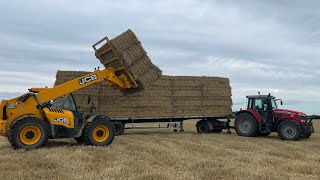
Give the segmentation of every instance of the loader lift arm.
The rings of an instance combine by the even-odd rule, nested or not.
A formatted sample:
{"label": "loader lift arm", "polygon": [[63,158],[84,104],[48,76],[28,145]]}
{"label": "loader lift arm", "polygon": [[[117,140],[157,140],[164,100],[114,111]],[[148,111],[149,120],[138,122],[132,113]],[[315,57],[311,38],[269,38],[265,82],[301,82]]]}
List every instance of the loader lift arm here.
{"label": "loader lift arm", "polygon": [[67,82],[56,86],[51,88],[33,88],[28,91],[32,92],[36,92],[36,95],[39,106],[40,105],[51,100],[64,96],[71,93],[75,91],[100,82],[105,81],[107,82],[107,85],[116,87],[121,90],[127,89],[134,88],[138,87],[137,83],[132,77],[130,73],[124,68],[119,69],[115,70],[114,68],[110,67],[103,70],[96,70],[92,73],[86,75]]}

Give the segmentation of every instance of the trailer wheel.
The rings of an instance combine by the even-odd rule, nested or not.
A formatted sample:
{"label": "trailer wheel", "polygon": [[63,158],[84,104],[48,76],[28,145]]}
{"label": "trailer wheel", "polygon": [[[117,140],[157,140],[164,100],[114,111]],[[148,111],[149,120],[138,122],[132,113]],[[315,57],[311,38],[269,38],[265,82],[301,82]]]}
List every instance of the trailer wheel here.
{"label": "trailer wheel", "polygon": [[98,118],[93,121],[88,123],[83,132],[84,144],[98,146],[106,146],[112,143],[113,139],[114,139],[115,133],[113,124],[110,120],[103,118]]}
{"label": "trailer wheel", "polygon": [[278,136],[283,140],[299,140],[301,136],[301,126],[297,123],[292,121],[286,120],[282,122],[281,122],[278,127],[277,129],[278,133]]}
{"label": "trailer wheel", "polygon": [[206,121],[200,121],[199,123],[198,121],[196,128],[197,126],[197,132],[200,133],[209,133],[210,132],[209,127]]}
{"label": "trailer wheel", "polygon": [[115,122],[112,122],[115,128],[115,134],[116,136],[121,135],[125,132],[124,131],[125,125],[122,123],[118,121],[113,121]]}
{"label": "trailer wheel", "polygon": [[254,137],[258,135],[258,127],[256,119],[251,115],[247,113],[243,113],[239,115],[238,115],[235,121],[235,129],[236,131],[239,136]]}

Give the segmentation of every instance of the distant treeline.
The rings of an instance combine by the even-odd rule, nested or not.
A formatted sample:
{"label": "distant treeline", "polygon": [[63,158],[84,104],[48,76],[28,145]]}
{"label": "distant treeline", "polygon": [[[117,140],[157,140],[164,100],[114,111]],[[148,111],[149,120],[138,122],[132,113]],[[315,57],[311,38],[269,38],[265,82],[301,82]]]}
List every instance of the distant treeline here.
{"label": "distant treeline", "polygon": [[[310,117],[313,119],[319,119],[320,121],[320,115],[311,115]],[[228,116],[231,118],[234,118],[236,114],[238,111],[234,111],[233,110],[232,115]]]}
{"label": "distant treeline", "polygon": [[312,119],[320,119],[320,115],[312,115],[312,117],[311,115]]}

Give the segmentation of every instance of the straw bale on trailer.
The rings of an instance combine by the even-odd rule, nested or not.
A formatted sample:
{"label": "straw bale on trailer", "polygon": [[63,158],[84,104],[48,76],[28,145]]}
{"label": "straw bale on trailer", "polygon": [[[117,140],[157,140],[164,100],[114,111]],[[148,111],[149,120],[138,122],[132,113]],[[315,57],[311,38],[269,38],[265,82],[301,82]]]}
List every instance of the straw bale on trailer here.
{"label": "straw bale on trailer", "polygon": [[[194,116],[222,116],[229,115],[231,112],[232,101],[231,100],[231,89],[228,78],[210,77],[176,76],[162,76],[159,80],[155,81],[153,85],[145,87],[145,90],[137,93],[124,95],[117,89],[108,86],[103,82],[85,88],[74,93],[76,101],[81,108],[80,110],[84,112],[89,112],[89,105],[87,104],[88,94],[92,97],[95,107],[96,105],[95,113],[105,114],[111,118],[135,118],[158,117],[171,117]],[[56,85],[83,75],[90,72],[57,71],[57,76]]]}
{"label": "straw bale on trailer", "polygon": [[130,29],[125,32],[110,41],[111,44],[114,50],[107,51],[112,47],[107,43],[101,46],[100,48],[96,49],[95,55],[105,67],[112,67],[116,69],[123,67],[126,67],[131,74],[135,80],[138,80],[138,82],[141,87],[145,87],[152,84],[155,81],[161,77],[162,73],[160,69],[152,63],[146,52],[143,48],[140,41]]}

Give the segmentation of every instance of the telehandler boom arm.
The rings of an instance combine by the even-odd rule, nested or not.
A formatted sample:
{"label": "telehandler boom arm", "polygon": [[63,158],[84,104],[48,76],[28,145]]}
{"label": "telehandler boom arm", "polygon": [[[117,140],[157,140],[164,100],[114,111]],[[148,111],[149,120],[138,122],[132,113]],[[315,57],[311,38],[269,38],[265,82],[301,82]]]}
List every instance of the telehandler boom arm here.
{"label": "telehandler boom arm", "polygon": [[[37,94],[38,104],[41,104],[46,102],[60,97],[71,93],[75,91],[105,80],[106,80],[108,86],[114,86],[122,90],[125,89],[134,88],[138,86],[134,79],[132,77],[130,73],[124,68],[121,69],[122,71],[117,70],[117,73],[121,72],[121,74],[117,75],[116,74],[116,70],[111,67],[110,67],[103,70],[97,70],[92,73],[86,75],[67,82],[59,85],[52,88],[42,89],[38,89],[39,92]],[[37,89],[32,89],[35,90]]]}

